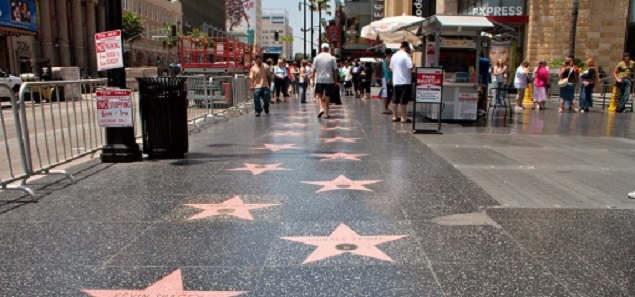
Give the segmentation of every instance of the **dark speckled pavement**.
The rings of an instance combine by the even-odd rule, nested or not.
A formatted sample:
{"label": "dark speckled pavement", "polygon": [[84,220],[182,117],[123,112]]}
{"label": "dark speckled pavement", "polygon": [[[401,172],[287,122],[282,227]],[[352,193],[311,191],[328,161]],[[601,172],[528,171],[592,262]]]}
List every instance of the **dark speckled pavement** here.
{"label": "dark speckled pavement", "polygon": [[253,112],[223,123],[212,125],[190,136],[190,151],[185,160],[164,160],[127,164],[102,164],[95,160],[71,169],[80,181],[75,186],[54,176],[37,181],[35,186],[41,196],[38,203],[21,203],[16,193],[0,193],[0,296],[323,296],[327,297],[516,296],[635,296],[635,215],[632,210],[566,209],[516,209],[503,207],[486,192],[409,133],[409,127],[391,123],[390,116],[382,115],[380,102],[348,98],[343,106],[333,106],[332,119],[317,119],[316,105],[293,102],[273,105],[271,114],[255,118]]}

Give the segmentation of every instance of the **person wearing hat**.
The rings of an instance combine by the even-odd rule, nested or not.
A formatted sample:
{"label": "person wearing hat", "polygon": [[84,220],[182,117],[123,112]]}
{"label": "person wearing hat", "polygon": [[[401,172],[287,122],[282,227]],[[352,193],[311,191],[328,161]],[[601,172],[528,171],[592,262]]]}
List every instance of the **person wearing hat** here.
{"label": "person wearing hat", "polygon": [[314,71],[311,73],[312,77],[315,81],[315,87],[314,96],[317,98],[320,105],[320,112],[317,114],[319,119],[323,114],[326,118],[330,118],[329,111],[330,96],[332,95],[335,90],[335,83],[338,75],[336,59],[329,53],[330,46],[326,43],[321,44],[321,53],[315,57],[313,64]]}
{"label": "person wearing hat", "polygon": [[[413,122],[407,118],[407,104],[412,98],[412,71],[414,67],[412,60],[409,54],[410,46],[407,41],[403,41],[400,46],[400,50],[392,56],[389,66],[392,72],[394,93],[393,100],[393,116],[392,121],[395,122],[408,123]],[[398,117],[398,105],[401,105],[401,117]]]}

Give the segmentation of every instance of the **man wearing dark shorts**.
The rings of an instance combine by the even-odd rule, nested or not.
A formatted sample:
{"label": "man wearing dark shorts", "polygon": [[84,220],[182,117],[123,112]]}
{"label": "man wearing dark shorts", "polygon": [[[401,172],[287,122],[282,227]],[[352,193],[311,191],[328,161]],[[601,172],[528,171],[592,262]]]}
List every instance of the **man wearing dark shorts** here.
{"label": "man wearing dark shorts", "polygon": [[315,95],[319,102],[320,106],[320,111],[318,114],[318,118],[325,114],[325,118],[330,118],[329,109],[330,98],[335,91],[335,82],[338,76],[336,60],[329,52],[329,46],[326,42],[321,45],[321,53],[315,57],[313,65],[314,70],[312,73],[312,77],[316,83],[315,90]]}
{"label": "man wearing dark shorts", "polygon": [[[407,118],[407,104],[412,98],[412,87],[411,83],[413,66],[412,60],[409,55],[410,46],[408,42],[405,41],[401,43],[400,50],[391,57],[390,66],[393,76],[393,86],[394,90],[393,105],[393,122],[407,123],[412,121]],[[397,105],[401,105],[401,117],[398,117],[397,110],[398,110]]]}

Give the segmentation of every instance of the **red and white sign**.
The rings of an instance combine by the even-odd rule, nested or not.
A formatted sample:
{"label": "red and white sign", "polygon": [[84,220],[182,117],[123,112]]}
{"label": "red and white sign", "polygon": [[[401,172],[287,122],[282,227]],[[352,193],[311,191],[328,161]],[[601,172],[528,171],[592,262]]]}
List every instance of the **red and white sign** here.
{"label": "red and white sign", "polygon": [[443,70],[439,68],[417,68],[416,73],[416,103],[441,103],[441,97],[443,74]]}
{"label": "red and white sign", "polygon": [[122,41],[121,30],[117,30],[111,31],[97,33],[95,35],[96,52],[98,71],[100,71],[124,67]]}
{"label": "red and white sign", "polygon": [[454,108],[454,120],[477,120],[478,93],[458,93],[458,100]]}
{"label": "red and white sign", "polygon": [[97,116],[98,122],[101,127],[133,127],[132,93],[131,90],[102,90],[100,91],[96,91],[97,99]]}

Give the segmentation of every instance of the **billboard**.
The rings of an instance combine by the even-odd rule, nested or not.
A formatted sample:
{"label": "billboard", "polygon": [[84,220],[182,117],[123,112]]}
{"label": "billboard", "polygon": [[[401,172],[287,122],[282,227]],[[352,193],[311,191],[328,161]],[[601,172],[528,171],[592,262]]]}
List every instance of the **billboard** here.
{"label": "billboard", "polygon": [[226,27],[229,34],[247,35],[249,30],[255,30],[257,25],[256,10],[256,4],[257,0],[226,0]]}
{"label": "billboard", "polygon": [[33,32],[37,32],[37,22],[36,18],[37,14],[37,6],[35,0],[0,0],[0,26],[9,27]]}

